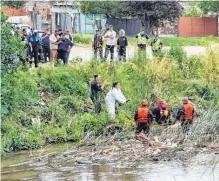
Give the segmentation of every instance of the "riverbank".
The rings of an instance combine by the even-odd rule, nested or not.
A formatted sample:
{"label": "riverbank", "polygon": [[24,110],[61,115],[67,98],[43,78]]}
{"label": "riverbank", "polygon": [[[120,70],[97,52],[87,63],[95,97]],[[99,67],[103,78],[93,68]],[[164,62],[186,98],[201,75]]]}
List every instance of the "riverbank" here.
{"label": "riverbank", "polygon": [[[187,57],[178,49],[173,49],[170,54],[165,55],[162,59],[155,59],[151,61],[144,57],[137,56],[128,62],[123,64],[115,63],[110,64],[100,63],[95,60],[81,64],[79,63],[73,63],[67,66],[59,65],[55,68],[47,67],[40,67],[37,69],[30,69],[22,66],[18,68],[12,73],[8,73],[2,80],[2,121],[1,134],[2,142],[1,147],[2,153],[6,153],[17,150],[34,149],[39,148],[52,143],[57,143],[71,141],[81,141],[90,133],[96,136],[102,135],[104,130],[109,124],[108,116],[106,110],[104,100],[107,93],[111,88],[112,82],[118,81],[121,85],[121,89],[125,96],[130,101],[122,106],[118,107],[118,115],[116,116],[115,125],[123,129],[134,129],[135,125],[133,119],[133,114],[138,107],[142,99],[147,99],[149,103],[149,107],[153,107],[157,99],[161,98],[165,99],[171,110],[173,120],[178,107],[181,103],[181,97],[187,95],[196,106],[197,114],[203,124],[199,124],[197,135],[200,141],[213,142],[218,139],[218,131],[217,112],[219,105],[219,96],[218,92],[219,82],[219,68],[218,59],[219,55],[215,52],[211,52],[206,56]],[[102,81],[107,80],[108,85],[101,95],[103,110],[100,115],[94,114],[94,106],[89,96],[90,83],[93,79],[93,75],[98,73],[102,76]],[[169,132],[164,133],[164,140],[168,136]],[[160,131],[155,134],[159,135]],[[202,120],[210,120],[207,122]]]}
{"label": "riverbank", "polygon": [[[147,138],[142,134],[135,138],[133,130],[124,132],[113,130],[111,126],[105,129],[105,136],[101,136],[95,139],[88,136],[84,141],[77,144],[68,143],[64,144],[50,145],[39,150],[26,151],[18,152],[14,154],[10,154],[2,160],[2,180],[8,180],[12,179],[23,180],[40,180],[44,181],[57,180],[79,180],[100,181],[104,180],[113,181],[136,181],[140,180],[155,181],[159,180],[166,181],[182,181],[186,180],[193,181],[215,181],[219,179],[219,147],[213,149],[209,147],[193,146],[189,146],[186,142],[178,144],[169,142],[165,143],[160,142],[159,138],[155,138],[151,135]],[[158,131],[157,130],[158,127],[151,131]],[[177,124],[173,130],[179,126]],[[162,129],[167,129],[163,127]]]}

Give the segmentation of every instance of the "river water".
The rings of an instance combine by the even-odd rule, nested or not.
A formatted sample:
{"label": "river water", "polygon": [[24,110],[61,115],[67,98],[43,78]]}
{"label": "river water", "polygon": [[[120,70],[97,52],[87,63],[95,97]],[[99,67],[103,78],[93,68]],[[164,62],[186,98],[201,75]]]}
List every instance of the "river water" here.
{"label": "river water", "polygon": [[105,163],[96,163],[88,162],[83,164],[79,164],[70,159],[62,161],[62,159],[56,160],[55,155],[64,155],[63,153],[73,154],[76,149],[73,143],[67,143],[63,144],[50,145],[41,149],[29,151],[22,151],[9,154],[4,158],[2,160],[1,180],[5,181],[16,180],[46,181],[56,181],[61,180],[66,181],[70,180],[75,181],[144,181],[219,181],[219,164],[214,160],[218,160],[219,154],[218,155],[214,153],[206,155],[198,155],[185,162],[180,161],[152,162],[144,162],[136,164],[136,166],[122,166],[116,162],[110,161],[110,160]]}

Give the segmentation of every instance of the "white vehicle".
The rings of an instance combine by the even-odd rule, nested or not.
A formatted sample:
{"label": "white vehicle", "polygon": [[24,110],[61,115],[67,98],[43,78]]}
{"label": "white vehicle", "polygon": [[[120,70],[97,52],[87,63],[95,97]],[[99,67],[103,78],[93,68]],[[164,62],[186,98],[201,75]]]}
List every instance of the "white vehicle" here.
{"label": "white vehicle", "polygon": [[31,32],[31,26],[30,25],[22,24],[17,24],[16,27],[20,27],[18,28],[22,31],[23,29],[27,29],[26,30],[28,34]]}

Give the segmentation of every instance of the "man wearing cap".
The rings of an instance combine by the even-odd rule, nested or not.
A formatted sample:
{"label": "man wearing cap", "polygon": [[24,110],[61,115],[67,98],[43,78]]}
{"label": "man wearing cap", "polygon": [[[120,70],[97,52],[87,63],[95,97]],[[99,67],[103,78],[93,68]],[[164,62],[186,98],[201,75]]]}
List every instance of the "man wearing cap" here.
{"label": "man wearing cap", "polygon": [[105,38],[107,39],[105,51],[105,54],[104,59],[106,60],[108,56],[108,55],[110,51],[110,58],[112,63],[114,56],[114,47],[115,43],[116,33],[113,29],[113,26],[111,25],[109,25],[109,29],[106,33],[104,37]]}
{"label": "man wearing cap", "polygon": [[58,46],[57,42],[59,38],[59,30],[55,30],[55,31],[52,35],[51,34],[49,38],[50,42],[50,49],[51,51],[50,52],[51,54],[50,63],[53,68],[56,64],[57,58],[57,52]]}
{"label": "man wearing cap", "polygon": [[32,58],[34,58],[34,62],[36,69],[38,66],[38,56],[39,48],[40,38],[38,32],[33,29],[31,30],[31,34],[29,38],[29,47],[31,60],[30,63],[32,66]]}
{"label": "man wearing cap", "polygon": [[103,40],[101,34],[100,36],[100,32],[97,28],[96,31],[96,33],[92,39],[92,46],[94,53],[95,58],[97,59],[97,53],[99,52],[100,59],[102,60],[103,58],[103,48],[102,50]]}
{"label": "man wearing cap", "polygon": [[136,36],[137,42],[137,43],[139,50],[141,50],[145,51],[146,50],[146,46],[147,42],[149,39],[148,35],[144,33],[144,32],[143,28],[140,33]]}
{"label": "man wearing cap", "polygon": [[139,133],[143,131],[144,133],[148,134],[150,129],[150,126],[153,120],[152,112],[148,109],[148,104],[146,100],[142,100],[141,102],[141,106],[135,113],[134,119],[136,123],[136,133]]}

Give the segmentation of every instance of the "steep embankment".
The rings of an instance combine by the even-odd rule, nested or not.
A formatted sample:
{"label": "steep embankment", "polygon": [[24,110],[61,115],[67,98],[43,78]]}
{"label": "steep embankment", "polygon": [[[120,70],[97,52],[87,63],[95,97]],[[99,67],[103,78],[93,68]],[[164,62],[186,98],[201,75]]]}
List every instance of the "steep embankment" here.
{"label": "steep embankment", "polygon": [[[97,135],[102,133],[104,129],[108,124],[108,120],[103,101],[103,111],[99,116],[92,113],[93,107],[89,97],[89,83],[92,79],[93,75],[98,73],[102,75],[102,80],[106,80],[110,84],[102,94],[102,100],[111,86],[112,82],[117,81],[121,82],[121,88],[125,95],[131,101],[119,108],[119,113],[115,122],[116,125],[125,129],[133,129],[135,125],[132,120],[134,112],[139,105],[140,99],[147,99],[152,107],[151,95],[153,94],[160,98],[165,99],[172,109],[175,112],[180,103],[181,97],[185,95],[189,96],[198,107],[198,114],[202,116],[205,110],[209,120],[198,127],[200,131],[200,135],[209,135],[202,138],[207,142],[211,142],[218,139],[219,132],[219,127],[217,119],[218,114],[212,114],[219,109],[219,95],[218,91],[219,83],[219,54],[210,53],[208,57],[186,57],[174,53],[174,49],[171,53],[160,61],[148,61],[144,59],[136,58],[125,64],[112,64],[108,65],[104,63],[100,64],[93,62],[81,65],[79,64],[73,64],[69,66],[59,66],[53,69],[49,68],[40,68],[36,70],[20,70],[12,74],[6,75],[2,81],[2,149],[5,151],[35,148],[42,146],[49,143],[54,143],[68,141],[75,141],[83,139],[88,134]],[[166,132],[167,135],[172,132]]]}

